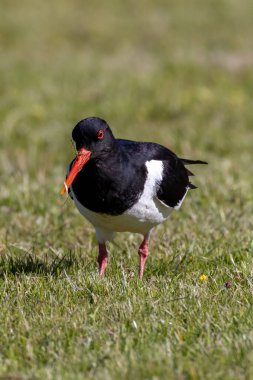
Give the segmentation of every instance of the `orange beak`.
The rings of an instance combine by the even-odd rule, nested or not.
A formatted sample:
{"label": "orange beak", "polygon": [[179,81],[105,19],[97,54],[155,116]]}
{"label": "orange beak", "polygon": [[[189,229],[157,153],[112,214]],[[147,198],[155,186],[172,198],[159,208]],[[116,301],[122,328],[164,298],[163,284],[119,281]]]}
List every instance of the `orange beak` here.
{"label": "orange beak", "polygon": [[66,192],[67,192],[77,175],[90,158],[90,156],[92,152],[84,149],[85,148],[80,148],[82,149],[78,150],[77,155],[75,160],[64,184],[61,190],[61,195],[62,195]]}

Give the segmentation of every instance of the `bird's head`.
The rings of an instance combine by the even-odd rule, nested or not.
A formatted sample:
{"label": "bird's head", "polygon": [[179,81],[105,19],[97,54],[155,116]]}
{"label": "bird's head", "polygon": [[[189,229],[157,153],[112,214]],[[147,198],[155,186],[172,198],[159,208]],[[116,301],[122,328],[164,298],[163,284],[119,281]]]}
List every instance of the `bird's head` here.
{"label": "bird's head", "polygon": [[96,117],[90,117],[80,121],[74,128],[72,132],[72,137],[76,145],[77,151],[84,149],[91,152],[92,157],[95,157],[111,149],[111,146],[114,141],[114,137],[106,121],[100,118]]}
{"label": "bird's head", "polygon": [[64,194],[70,187],[78,173],[80,172],[83,167],[90,159],[94,159],[101,158],[106,154],[111,151],[115,141],[114,137],[111,130],[105,120],[101,119],[97,117],[90,117],[80,121],[74,128],[72,132],[72,137],[74,141],[76,146],[77,154],[63,187],[62,186],[61,194]]}

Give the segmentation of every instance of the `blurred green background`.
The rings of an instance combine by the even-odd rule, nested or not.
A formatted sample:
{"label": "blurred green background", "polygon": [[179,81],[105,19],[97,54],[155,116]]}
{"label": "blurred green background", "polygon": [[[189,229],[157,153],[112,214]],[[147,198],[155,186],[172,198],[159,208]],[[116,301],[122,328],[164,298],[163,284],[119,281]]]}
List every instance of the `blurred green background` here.
{"label": "blurred green background", "polygon": [[[170,375],[182,379],[208,377],[213,372],[222,377],[239,379],[250,375],[252,342],[252,322],[246,315],[251,310],[252,286],[253,167],[252,163],[253,125],[252,101],[253,93],[253,2],[249,0],[165,1],[66,1],[2,0],[0,16],[0,161],[1,172],[0,205],[1,300],[4,314],[0,355],[3,374],[17,373],[36,378],[82,378],[82,374],[104,378],[117,378],[119,373],[129,379],[137,373],[139,378],[166,378]],[[177,317],[177,333],[172,340],[165,334],[173,349],[167,358],[165,349],[152,361],[152,350],[147,343],[150,337],[148,333],[141,346],[130,343],[119,347],[106,372],[98,356],[106,348],[106,335],[91,354],[98,372],[88,365],[82,367],[81,357],[91,350],[77,340],[81,335],[76,321],[72,319],[73,336],[67,338],[63,328],[55,340],[52,352],[58,352],[52,363],[42,336],[49,333],[56,320],[64,325],[68,309],[75,304],[79,314],[85,308],[90,316],[98,305],[66,296],[66,309],[60,309],[61,297],[67,287],[51,274],[52,265],[71,251],[75,258],[74,270],[61,265],[57,276],[65,283],[64,270],[75,281],[84,281],[90,292],[94,283],[99,282],[100,295],[110,297],[112,307],[123,307],[119,300],[122,267],[128,276],[137,269],[136,236],[123,234],[110,249],[115,254],[108,272],[108,282],[103,284],[96,277],[96,244],[92,227],[79,216],[70,201],[64,203],[59,194],[67,165],[74,154],[70,141],[72,128],[79,120],[89,116],[106,118],[116,137],[157,142],[167,146],[182,157],[207,160],[210,166],[194,169],[198,175],[193,182],[200,188],[189,196],[181,211],[173,216],[170,222],[155,231],[151,248],[154,252],[147,265],[147,283],[134,285],[124,297],[136,306],[140,300],[133,300],[135,289],[148,287],[158,293],[172,275],[183,286],[164,293],[159,317],[166,321],[169,314],[163,315],[167,297],[181,296],[183,289],[190,289],[193,295],[198,276],[203,272],[213,279],[213,287],[198,295],[205,304],[202,313],[211,313],[207,299],[212,299],[226,278],[233,282],[239,274],[246,282],[234,284],[239,299],[227,300],[227,322],[232,321],[236,309],[245,311],[244,323],[237,321],[231,330],[220,326],[219,345],[228,349],[218,353],[214,363],[209,363],[208,356],[213,354],[217,344],[215,322],[203,360],[194,322],[190,339],[184,328],[183,309],[200,310],[194,303],[178,305],[179,310],[171,312]],[[58,289],[53,303],[36,313],[33,303],[24,299],[24,294],[32,294],[31,278],[36,278],[35,287],[50,288],[48,281],[55,281],[53,289]],[[148,300],[153,303],[153,296],[143,291],[143,308],[136,313],[143,321]],[[187,254],[190,259],[177,270],[170,258]],[[71,347],[77,347],[81,356],[74,363],[70,357]],[[125,322],[131,336],[133,329],[124,316],[115,324],[120,328]],[[215,302],[213,318],[219,326],[220,308]],[[94,319],[88,325],[90,329],[106,329],[106,324],[101,327]],[[152,366],[143,366],[138,357],[142,353]],[[151,341],[161,347],[164,343],[159,334]],[[206,314],[198,326],[199,335],[205,328]],[[118,343],[127,338],[118,334]],[[13,342],[7,333],[13,329]],[[248,335],[247,345],[241,334]],[[120,351],[122,362],[116,361]],[[27,331],[22,314],[29,326]],[[45,302],[52,293],[39,302]],[[38,317],[43,311],[45,319]]]}

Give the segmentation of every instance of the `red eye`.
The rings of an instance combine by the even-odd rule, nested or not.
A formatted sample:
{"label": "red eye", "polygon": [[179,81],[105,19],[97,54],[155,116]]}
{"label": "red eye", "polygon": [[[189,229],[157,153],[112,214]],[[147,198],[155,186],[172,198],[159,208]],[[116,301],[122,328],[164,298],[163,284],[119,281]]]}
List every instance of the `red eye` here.
{"label": "red eye", "polygon": [[104,138],[104,132],[102,129],[98,131],[97,134],[97,138],[100,140]]}

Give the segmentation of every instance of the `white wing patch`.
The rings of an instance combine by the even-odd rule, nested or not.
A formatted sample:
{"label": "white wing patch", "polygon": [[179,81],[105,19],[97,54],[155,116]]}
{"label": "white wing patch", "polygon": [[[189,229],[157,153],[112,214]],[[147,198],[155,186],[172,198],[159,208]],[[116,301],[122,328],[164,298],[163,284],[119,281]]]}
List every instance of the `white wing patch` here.
{"label": "white wing patch", "polygon": [[168,217],[171,212],[171,208],[165,205],[159,201],[156,195],[157,194],[157,190],[162,180],[163,170],[163,165],[162,161],[153,160],[146,162],[147,172],[148,170],[147,178],[145,183],[143,192],[137,203],[125,212],[135,216],[139,223],[143,223],[148,222],[156,225],[164,221]]}

